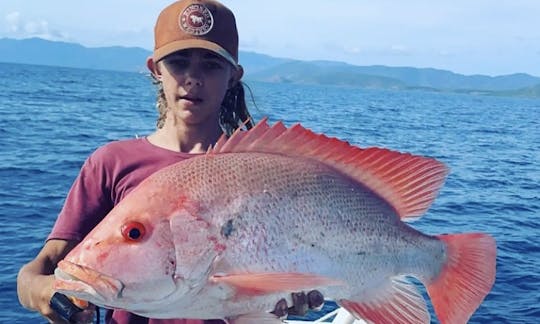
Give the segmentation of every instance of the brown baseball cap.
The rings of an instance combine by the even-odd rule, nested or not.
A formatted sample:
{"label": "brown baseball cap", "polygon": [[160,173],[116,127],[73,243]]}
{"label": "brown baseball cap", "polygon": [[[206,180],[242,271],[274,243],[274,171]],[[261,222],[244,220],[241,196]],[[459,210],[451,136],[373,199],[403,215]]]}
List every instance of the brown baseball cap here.
{"label": "brown baseball cap", "polygon": [[222,4],[213,0],[180,0],[166,7],[159,15],[154,29],[155,37],[155,44],[153,58],[155,62],[172,53],[181,50],[192,48],[203,48],[217,53],[236,67],[238,63],[238,34],[234,14]]}

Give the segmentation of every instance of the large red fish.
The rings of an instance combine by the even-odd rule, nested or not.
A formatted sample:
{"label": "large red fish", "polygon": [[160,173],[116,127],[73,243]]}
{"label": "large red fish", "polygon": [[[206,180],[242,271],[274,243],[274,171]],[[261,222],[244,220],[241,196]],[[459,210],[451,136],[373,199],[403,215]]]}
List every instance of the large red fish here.
{"label": "large red fish", "polygon": [[157,172],[144,181],[107,215],[105,219],[58,265],[56,288],[62,292],[106,307],[121,308],[145,316],[156,318],[223,318],[232,322],[271,323],[280,322],[266,313],[282,297],[290,292],[317,288],[357,317],[376,323],[428,323],[430,319],[424,299],[407,276],[415,276],[425,285],[439,320],[444,323],[465,323],[481,303],[493,285],[495,275],[496,243],[489,235],[477,233],[429,236],[414,229],[402,221],[423,215],[435,198],[447,175],[447,168],[437,160],[378,148],[360,149],[339,140],[316,134],[299,126],[288,128],[279,123],[271,127],[264,120],[248,132],[236,132],[229,140],[223,139],[208,153],[178,163]]}

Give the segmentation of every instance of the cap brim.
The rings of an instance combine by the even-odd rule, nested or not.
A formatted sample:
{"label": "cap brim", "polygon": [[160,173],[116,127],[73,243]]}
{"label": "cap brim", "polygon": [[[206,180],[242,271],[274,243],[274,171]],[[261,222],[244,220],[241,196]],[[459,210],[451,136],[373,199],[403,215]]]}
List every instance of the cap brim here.
{"label": "cap brim", "polygon": [[198,39],[192,39],[188,40],[180,40],[169,43],[155,50],[153,56],[154,62],[157,62],[166,56],[175,52],[182,50],[193,48],[200,48],[209,50],[221,56],[230,63],[236,68],[238,64],[234,58],[223,48],[215,43],[204,40]]}

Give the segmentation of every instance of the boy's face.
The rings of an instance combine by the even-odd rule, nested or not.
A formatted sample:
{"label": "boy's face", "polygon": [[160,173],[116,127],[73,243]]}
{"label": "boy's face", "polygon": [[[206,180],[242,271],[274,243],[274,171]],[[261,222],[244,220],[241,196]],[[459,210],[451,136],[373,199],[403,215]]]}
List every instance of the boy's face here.
{"label": "boy's face", "polygon": [[157,64],[155,74],[161,80],[168,107],[176,118],[180,118],[184,123],[190,125],[203,124],[207,122],[217,123],[220,107],[227,90],[239,80],[242,73],[241,68],[236,69],[229,63],[218,55],[210,51],[202,49],[189,49],[176,52],[165,57]]}

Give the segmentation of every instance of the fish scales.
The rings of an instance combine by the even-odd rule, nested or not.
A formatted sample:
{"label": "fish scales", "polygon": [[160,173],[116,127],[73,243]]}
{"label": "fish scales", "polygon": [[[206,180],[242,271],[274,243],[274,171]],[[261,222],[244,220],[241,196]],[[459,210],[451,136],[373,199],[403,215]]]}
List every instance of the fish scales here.
{"label": "fish scales", "polygon": [[[427,254],[423,259],[443,258],[444,248],[442,243],[416,231],[404,224],[390,205],[367,188],[331,167],[310,159],[300,159],[274,154],[250,153],[212,155],[190,160],[161,174],[155,181],[158,188],[167,185],[174,187],[170,192],[187,192],[187,200],[199,202],[197,214],[214,226],[214,232],[220,232],[228,225],[230,233],[226,239],[227,248],[222,255],[223,264],[215,265],[222,273],[261,272],[301,272],[314,273],[343,280],[355,288],[339,287],[317,287],[329,296],[336,295],[336,290],[344,297],[360,298],[363,291],[369,291],[371,285],[388,276],[403,273],[416,273],[425,265],[417,261]],[[421,269],[428,276],[439,271],[440,264],[428,262],[435,265],[432,269]],[[270,298],[264,303],[266,307],[274,303],[274,299]],[[418,244],[419,237],[426,241]]]}

